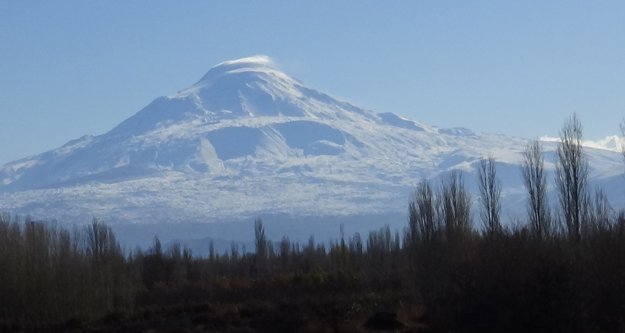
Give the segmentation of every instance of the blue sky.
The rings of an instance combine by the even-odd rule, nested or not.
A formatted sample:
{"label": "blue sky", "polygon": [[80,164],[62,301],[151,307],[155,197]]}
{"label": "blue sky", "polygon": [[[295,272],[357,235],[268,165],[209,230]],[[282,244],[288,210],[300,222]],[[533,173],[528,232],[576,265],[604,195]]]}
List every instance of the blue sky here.
{"label": "blue sky", "polygon": [[159,96],[171,94],[196,82],[210,67],[225,60],[260,54],[269,55],[283,70],[312,87],[362,107],[381,112],[391,112],[441,127],[464,126],[478,131],[495,132],[530,138],[557,134],[564,120],[575,111],[584,123],[586,138],[595,139],[618,132],[618,124],[625,114],[625,1],[616,1],[202,1],[0,1],[0,164],[56,147],[83,134],[102,134]]}

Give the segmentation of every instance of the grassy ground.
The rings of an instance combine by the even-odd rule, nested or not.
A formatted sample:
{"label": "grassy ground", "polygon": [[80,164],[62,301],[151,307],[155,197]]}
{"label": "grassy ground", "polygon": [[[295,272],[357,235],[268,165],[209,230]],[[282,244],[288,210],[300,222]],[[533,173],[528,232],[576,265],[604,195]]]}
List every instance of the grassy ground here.
{"label": "grassy ground", "polygon": [[110,313],[101,318],[93,320],[83,320],[76,318],[42,329],[70,332],[376,332],[381,331],[404,332],[429,332],[423,310],[403,300],[400,294],[394,293],[379,294],[371,293],[362,295],[348,294],[300,294],[293,297],[285,293],[265,296],[261,298],[218,303],[206,302],[165,306],[152,306],[143,308],[133,313]]}

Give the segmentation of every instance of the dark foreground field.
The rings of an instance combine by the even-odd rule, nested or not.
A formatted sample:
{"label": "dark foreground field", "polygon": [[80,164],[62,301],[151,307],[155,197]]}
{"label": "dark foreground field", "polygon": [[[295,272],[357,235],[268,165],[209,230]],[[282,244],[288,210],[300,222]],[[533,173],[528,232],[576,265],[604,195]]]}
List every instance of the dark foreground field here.
{"label": "dark foreground field", "polygon": [[47,327],[49,329],[70,332],[364,332],[385,331],[408,332],[431,332],[425,324],[421,309],[411,307],[393,297],[383,297],[373,294],[359,296],[349,295],[297,295],[293,297],[284,295],[237,302],[181,304],[174,306],[154,306],[143,308],[132,314],[113,312],[95,320],[86,321],[75,318]]}

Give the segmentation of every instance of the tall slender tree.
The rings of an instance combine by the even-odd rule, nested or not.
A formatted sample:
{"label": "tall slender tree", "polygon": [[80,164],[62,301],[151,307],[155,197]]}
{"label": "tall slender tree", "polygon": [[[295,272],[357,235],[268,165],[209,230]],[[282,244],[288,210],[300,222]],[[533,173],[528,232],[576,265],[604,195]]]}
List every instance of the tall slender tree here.
{"label": "tall slender tree", "polygon": [[600,189],[595,192],[594,199],[592,206],[593,211],[590,217],[591,225],[591,230],[607,230],[611,223],[612,215],[613,210],[605,193],[603,190]]}
{"label": "tall slender tree", "polygon": [[546,193],[547,185],[544,169],[544,155],[541,144],[538,140],[534,140],[527,145],[523,154],[522,175],[523,181],[528,194],[528,217],[532,233],[539,239],[549,236],[552,231],[550,212]]}
{"label": "tall slender tree", "polygon": [[620,145],[621,152],[625,162],[625,119],[623,119],[620,124],[621,137],[619,141]]}
{"label": "tall slender tree", "polygon": [[556,184],[558,189],[560,204],[565,221],[567,230],[571,239],[578,241],[581,239],[584,219],[588,209],[587,205],[590,201],[587,189],[588,163],[584,155],[582,147],[582,126],[580,121],[576,114],[573,114],[565,123],[560,133],[560,142],[556,151],[557,155],[556,168]]}
{"label": "tall slender tree", "polygon": [[254,222],[255,239],[256,251],[257,256],[264,258],[267,257],[267,239],[265,234],[265,230],[261,219],[256,219]]}
{"label": "tall slender tree", "polygon": [[440,196],[440,211],[441,219],[444,224],[445,232],[448,240],[452,240],[461,239],[468,235],[471,231],[470,205],[471,199],[465,188],[461,171],[453,171],[447,178],[442,181]]}
{"label": "tall slender tree", "polygon": [[484,230],[487,235],[494,235],[502,231],[500,218],[501,212],[501,204],[500,200],[501,194],[501,184],[496,175],[496,164],[493,156],[486,159],[480,159],[478,174],[480,197],[480,202],[482,206],[481,218],[484,226]]}
{"label": "tall slender tree", "polygon": [[411,201],[409,204],[409,222],[410,240],[411,242],[422,241],[431,241],[433,238],[439,226],[436,214],[436,200],[432,189],[428,181],[424,179],[418,184]]}

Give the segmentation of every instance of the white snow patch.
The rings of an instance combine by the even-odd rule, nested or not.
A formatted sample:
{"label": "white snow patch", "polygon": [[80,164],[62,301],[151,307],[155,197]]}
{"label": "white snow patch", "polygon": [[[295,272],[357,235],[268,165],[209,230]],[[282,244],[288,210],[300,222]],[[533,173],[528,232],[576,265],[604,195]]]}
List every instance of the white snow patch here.
{"label": "white snow patch", "polygon": [[[599,149],[611,151],[616,152],[621,152],[625,146],[625,138],[621,137],[617,135],[611,135],[604,138],[595,140],[583,140],[582,145],[586,147]],[[541,136],[539,140],[546,142],[554,142],[559,143],[561,138],[557,137],[551,136],[544,135],[546,136]]]}

